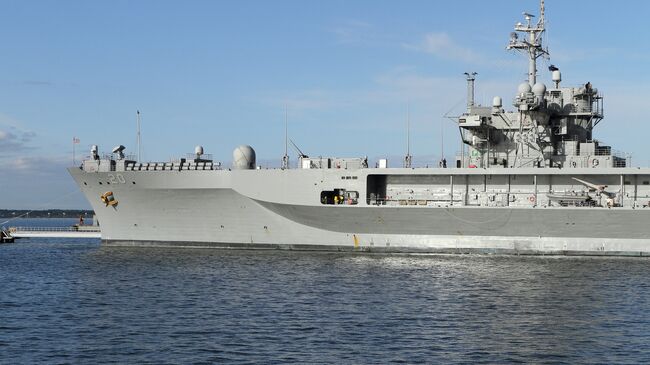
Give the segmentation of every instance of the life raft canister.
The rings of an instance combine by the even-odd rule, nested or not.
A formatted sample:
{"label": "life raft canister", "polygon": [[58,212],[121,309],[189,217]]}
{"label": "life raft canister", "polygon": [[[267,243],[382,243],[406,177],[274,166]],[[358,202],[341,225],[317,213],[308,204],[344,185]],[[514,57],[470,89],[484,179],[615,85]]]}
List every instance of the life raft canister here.
{"label": "life raft canister", "polygon": [[118,204],[118,203],[114,196],[112,191],[108,191],[100,196],[101,199],[103,203],[107,206],[114,206]]}

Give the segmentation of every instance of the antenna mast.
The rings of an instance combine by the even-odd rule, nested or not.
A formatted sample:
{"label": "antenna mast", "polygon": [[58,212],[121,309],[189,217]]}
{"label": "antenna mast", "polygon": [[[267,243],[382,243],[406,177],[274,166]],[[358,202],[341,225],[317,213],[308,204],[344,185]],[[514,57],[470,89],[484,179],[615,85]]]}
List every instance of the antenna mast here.
{"label": "antenna mast", "polygon": [[282,159],[282,169],[288,169],[289,167],[288,145],[288,108],[286,104],[285,105],[285,151],[284,155]]}
{"label": "antenna mast", "polygon": [[141,124],[140,113],[138,109],[137,111],[137,144],[138,158],[138,162],[141,162]]}
{"label": "antenna mast", "polygon": [[412,166],[412,157],[410,154],[410,105],[411,104],[407,103],[407,153],[404,159],[404,167],[407,168],[411,168]]}
{"label": "antenna mast", "polygon": [[[544,0],[540,0],[540,15],[539,20],[535,26],[532,22],[534,15],[527,13],[523,13],[526,24],[520,22],[515,25],[514,32],[511,33],[509,42],[507,49],[514,49],[519,50],[528,54],[529,62],[529,68],[528,77],[529,83],[532,87],[536,83],[537,71],[536,61],[540,56],[548,57],[548,50],[543,48],[542,43],[542,35],[545,30],[545,9]],[[528,39],[520,40],[517,32],[527,34]]]}
{"label": "antenna mast", "polygon": [[441,127],[441,155],[440,166],[446,168],[446,160],[444,154],[444,126],[443,121],[442,119],[440,123]]}

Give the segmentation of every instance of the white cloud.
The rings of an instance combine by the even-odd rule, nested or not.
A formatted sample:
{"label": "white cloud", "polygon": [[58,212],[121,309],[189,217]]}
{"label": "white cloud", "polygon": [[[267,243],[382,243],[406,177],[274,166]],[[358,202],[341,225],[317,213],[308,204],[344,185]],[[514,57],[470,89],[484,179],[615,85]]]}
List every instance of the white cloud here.
{"label": "white cloud", "polygon": [[338,43],[345,44],[353,44],[375,42],[376,33],[372,25],[366,22],[358,20],[347,20],[329,29],[336,37]]}
{"label": "white cloud", "polygon": [[50,156],[46,157],[20,157],[5,161],[2,164],[4,174],[0,174],[0,201],[3,208],[16,209],[77,208],[82,207],[88,209],[89,205],[68,173],[66,169],[70,164],[69,160],[63,156]]}
{"label": "white cloud", "polygon": [[469,48],[463,46],[454,41],[446,32],[433,32],[425,35],[422,41],[415,44],[403,44],[404,48],[434,55],[441,58],[460,61],[466,63],[480,63],[484,61],[485,57]]}
{"label": "white cloud", "polygon": [[479,66],[483,69],[487,67],[506,71],[522,67],[521,59],[512,58],[511,53],[498,49],[494,49],[495,53],[488,54],[476,51],[472,48],[464,45],[454,39],[448,34],[444,32],[432,32],[424,35],[419,42],[411,43],[402,43],[402,47],[407,50],[429,54],[440,59],[459,62],[470,65]]}
{"label": "white cloud", "polygon": [[36,175],[59,175],[63,172],[65,172],[66,167],[70,166],[70,159],[63,156],[37,157],[25,156],[23,157],[18,157],[5,161],[3,165],[3,169],[10,174],[26,174],[31,176]]}
{"label": "white cloud", "polygon": [[24,129],[21,123],[17,120],[5,114],[1,113],[0,114],[0,127],[9,127],[17,129]]}
{"label": "white cloud", "polygon": [[34,132],[22,129],[17,121],[3,114],[0,114],[0,152],[4,155],[10,155],[30,149],[29,144],[35,136]]}
{"label": "white cloud", "polygon": [[[365,85],[354,89],[313,89],[289,91],[271,91],[258,98],[263,103],[279,109],[287,106],[291,112],[323,111],[347,108],[361,109],[370,107],[374,110],[379,110],[393,106],[403,106],[407,103],[427,105],[427,109],[443,109],[447,110],[460,102],[464,102],[466,97],[466,83],[462,74],[454,77],[439,77],[419,73],[414,68],[406,66],[400,66],[376,76]],[[477,80],[476,102],[491,101],[494,95],[499,95],[505,98],[515,93],[517,82],[514,78],[496,81],[486,80]]]}
{"label": "white cloud", "polygon": [[30,149],[29,143],[33,138],[35,134],[33,132],[23,131],[18,131],[12,128],[4,130],[0,129],[0,151],[5,155],[10,155]]}

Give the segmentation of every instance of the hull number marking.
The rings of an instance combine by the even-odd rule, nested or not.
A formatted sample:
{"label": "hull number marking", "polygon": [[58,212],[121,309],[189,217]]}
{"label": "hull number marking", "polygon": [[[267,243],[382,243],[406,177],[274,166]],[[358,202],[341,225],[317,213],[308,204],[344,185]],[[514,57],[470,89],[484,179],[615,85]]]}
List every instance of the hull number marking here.
{"label": "hull number marking", "polygon": [[119,183],[121,184],[125,184],[126,182],[125,178],[120,174],[108,174],[108,179],[111,184],[115,184]]}

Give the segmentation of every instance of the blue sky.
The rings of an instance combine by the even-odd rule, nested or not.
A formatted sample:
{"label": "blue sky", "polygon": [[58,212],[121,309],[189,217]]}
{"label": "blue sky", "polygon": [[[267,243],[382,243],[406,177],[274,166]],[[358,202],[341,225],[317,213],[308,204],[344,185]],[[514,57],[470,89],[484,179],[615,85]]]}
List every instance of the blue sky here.
{"label": "blue sky", "polygon": [[[407,104],[411,115],[412,152],[418,164],[435,164],[443,149],[449,160],[460,147],[457,128],[442,115],[462,113],[465,101],[464,71],[478,71],[476,99],[486,105],[497,94],[508,104],[527,71],[525,57],[505,50],[511,29],[525,11],[538,14],[537,0],[460,1],[37,1],[0,1],[0,209],[89,207],[64,169],[72,163],[72,137],[80,138],[77,157],[85,155],[93,143],[106,152],[119,143],[134,153],[136,136],[136,110],[141,110],[144,159],[162,161],[191,152],[198,143],[217,160],[230,162],[232,149],[241,143],[253,145],[263,166],[278,166],[284,147],[284,108],[288,107],[290,137],[309,155],[386,157],[395,160],[405,153],[405,124]],[[648,66],[650,59],[650,28],[643,18],[650,9],[650,1],[547,0],[547,39],[552,63],[562,68],[564,85],[578,85],[589,81],[605,94],[605,119],[596,129],[596,137],[632,155],[635,165],[650,165],[646,113],[650,92]],[[542,80],[550,83],[546,60],[540,66]]]}

